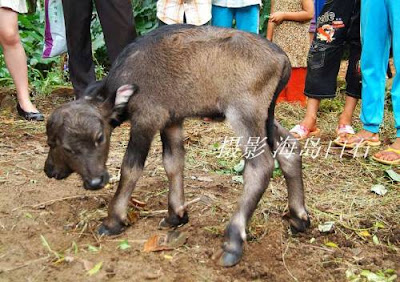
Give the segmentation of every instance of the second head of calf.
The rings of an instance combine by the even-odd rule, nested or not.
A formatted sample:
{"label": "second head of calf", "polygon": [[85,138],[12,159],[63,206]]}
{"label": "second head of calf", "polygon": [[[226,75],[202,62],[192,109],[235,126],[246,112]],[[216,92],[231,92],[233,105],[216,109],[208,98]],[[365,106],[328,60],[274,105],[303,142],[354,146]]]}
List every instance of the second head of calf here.
{"label": "second head of calf", "polygon": [[82,178],[85,189],[94,190],[100,189],[108,183],[109,177],[106,166],[110,143],[110,138],[112,130],[122,111],[134,91],[133,86],[126,85],[119,88],[116,92],[116,94],[106,98],[99,92],[105,90],[102,84],[93,86],[85,98],[62,105],[53,112],[48,120],[46,127],[46,131],[48,139],[48,144],[50,148],[45,164],[44,171],[49,178],[64,179],[74,172],[78,173]]}

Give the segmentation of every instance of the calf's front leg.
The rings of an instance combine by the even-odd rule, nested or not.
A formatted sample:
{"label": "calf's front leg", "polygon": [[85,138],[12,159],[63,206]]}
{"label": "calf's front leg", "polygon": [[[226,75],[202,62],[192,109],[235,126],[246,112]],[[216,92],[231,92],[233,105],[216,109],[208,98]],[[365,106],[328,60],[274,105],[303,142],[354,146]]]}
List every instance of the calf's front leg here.
{"label": "calf's front leg", "polygon": [[134,188],[135,188],[137,181],[142,174],[144,165],[156,130],[154,130],[147,128],[141,128],[135,125],[135,128],[131,129],[131,134],[126,153],[125,154],[121,170],[121,176],[118,188],[108,208],[108,216],[104,220],[98,231],[100,234],[109,235],[113,235],[121,233],[128,224],[127,219],[127,210],[129,201]]}

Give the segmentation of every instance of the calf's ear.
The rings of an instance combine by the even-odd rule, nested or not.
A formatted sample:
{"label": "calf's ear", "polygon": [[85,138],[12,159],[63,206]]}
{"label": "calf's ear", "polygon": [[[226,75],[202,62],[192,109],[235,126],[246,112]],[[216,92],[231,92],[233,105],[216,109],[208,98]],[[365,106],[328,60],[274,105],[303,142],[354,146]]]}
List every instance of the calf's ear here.
{"label": "calf's ear", "polygon": [[93,100],[98,102],[102,102],[106,100],[107,98],[104,90],[105,86],[105,81],[103,80],[99,81],[97,81],[90,84],[85,90],[82,96],[78,98],[80,99],[84,98],[86,100]]}
{"label": "calf's ear", "polygon": [[116,92],[116,95],[112,112],[110,119],[110,124],[114,127],[118,126],[128,118],[128,114],[127,109],[130,98],[137,92],[138,88],[136,85],[130,85],[126,84],[119,87]]}
{"label": "calf's ear", "polygon": [[123,85],[117,89],[115,101],[114,105],[114,109],[123,108],[125,108],[127,105],[131,96],[138,90],[137,86],[133,85]]}
{"label": "calf's ear", "polygon": [[61,109],[56,109],[50,116],[46,124],[46,128],[47,140],[48,144],[53,147],[60,144],[60,139],[63,134],[64,130],[63,129],[63,125],[64,121],[63,116]]}

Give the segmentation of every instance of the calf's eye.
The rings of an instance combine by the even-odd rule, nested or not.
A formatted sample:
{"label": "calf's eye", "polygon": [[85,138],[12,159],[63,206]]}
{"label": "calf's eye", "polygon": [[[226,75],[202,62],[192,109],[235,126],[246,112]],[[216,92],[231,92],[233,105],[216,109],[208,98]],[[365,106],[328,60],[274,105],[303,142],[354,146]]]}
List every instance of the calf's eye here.
{"label": "calf's eye", "polygon": [[69,154],[74,154],[74,152],[70,147],[64,146],[63,147],[64,151]]}
{"label": "calf's eye", "polygon": [[97,146],[103,143],[104,141],[104,136],[105,135],[102,134],[98,135],[97,140],[96,138],[95,145]]}

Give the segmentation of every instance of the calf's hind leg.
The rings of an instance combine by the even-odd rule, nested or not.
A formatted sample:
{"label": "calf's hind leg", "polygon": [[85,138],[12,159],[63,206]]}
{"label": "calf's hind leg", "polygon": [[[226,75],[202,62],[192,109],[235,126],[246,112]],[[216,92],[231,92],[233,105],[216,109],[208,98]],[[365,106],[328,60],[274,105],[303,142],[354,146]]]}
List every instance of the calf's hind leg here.
{"label": "calf's hind leg", "polygon": [[103,222],[98,232],[105,235],[112,235],[121,233],[127,224],[127,211],[128,205],[132,192],[136,185],[137,181],[142,174],[144,165],[151,145],[152,140],[155,134],[156,130],[151,128],[145,128],[138,125],[133,125],[131,130],[129,143],[123,161],[121,171],[121,176],[118,188],[109,206],[107,218]]}
{"label": "calf's hind leg", "polygon": [[274,145],[275,155],[278,161],[286,181],[288,191],[289,213],[289,222],[293,231],[298,232],[304,232],[310,225],[310,220],[305,207],[304,198],[304,189],[302,173],[302,158],[300,154],[301,149],[300,144],[294,137],[290,135],[289,131],[284,128],[275,120],[274,125],[275,136]]}
{"label": "calf's hind leg", "polygon": [[[262,147],[263,153],[256,157],[246,159],[244,174],[244,191],[240,200],[236,211],[231,219],[225,232],[225,241],[219,263],[223,266],[232,266],[238,263],[242,257],[243,249],[243,244],[246,239],[246,227],[257,206],[258,203],[269,183],[274,168],[274,164],[271,152],[268,146]],[[247,143],[250,137],[259,137],[263,139],[265,135],[264,125],[264,121],[258,120],[254,115],[247,119],[243,116],[239,116],[236,112],[227,112],[227,117],[238,136],[242,137],[241,141]]]}
{"label": "calf's hind leg", "polygon": [[168,126],[161,131],[161,138],[163,146],[163,163],[169,182],[168,207],[168,216],[160,222],[160,227],[173,227],[188,223],[188,215],[184,207],[184,192],[183,181],[184,159],[185,152],[184,149],[183,141],[182,122],[181,122]]}

